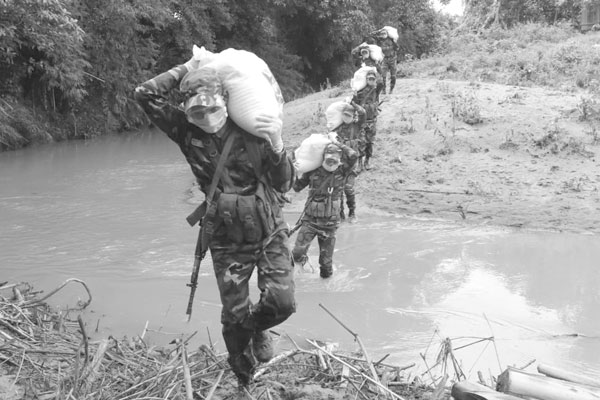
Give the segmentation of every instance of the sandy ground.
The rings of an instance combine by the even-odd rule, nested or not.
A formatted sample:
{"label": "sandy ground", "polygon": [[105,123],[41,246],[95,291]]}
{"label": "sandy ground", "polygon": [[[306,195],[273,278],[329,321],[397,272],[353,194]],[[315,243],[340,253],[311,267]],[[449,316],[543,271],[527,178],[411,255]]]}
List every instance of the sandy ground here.
{"label": "sandy ground", "polygon": [[[393,93],[383,97],[373,160],[373,169],[360,174],[357,180],[357,215],[375,210],[417,218],[452,220],[459,223],[507,226],[525,229],[594,233],[600,232],[600,222],[598,190],[600,175],[596,162],[600,148],[596,130],[582,113],[586,93],[563,92],[540,88],[527,88],[486,83],[425,79],[400,79]],[[286,104],[284,126],[286,144],[293,148],[312,133],[325,131],[323,111],[331,103],[352,94],[350,90],[342,87],[328,90]],[[290,193],[292,208],[301,207],[305,194]]]}

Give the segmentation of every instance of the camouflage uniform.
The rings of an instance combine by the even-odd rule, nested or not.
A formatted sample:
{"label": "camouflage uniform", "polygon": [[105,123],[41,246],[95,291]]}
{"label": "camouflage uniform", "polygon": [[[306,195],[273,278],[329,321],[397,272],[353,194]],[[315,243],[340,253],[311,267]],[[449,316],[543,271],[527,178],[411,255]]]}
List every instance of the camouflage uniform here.
{"label": "camouflage uniform", "polygon": [[353,98],[352,101],[363,107],[366,113],[366,118],[363,127],[363,136],[365,141],[364,154],[365,159],[364,163],[366,168],[368,168],[369,160],[373,155],[373,144],[375,140],[376,132],[376,127],[377,117],[379,112],[378,108],[379,104],[379,96],[383,89],[383,84],[379,81],[375,87],[367,86],[356,93]]}
{"label": "camouflage uniform", "polygon": [[315,170],[302,174],[293,185],[293,189],[298,192],[309,185],[309,191],[304,214],[301,220],[302,225],[299,230],[294,247],[292,251],[293,260],[303,265],[307,260],[307,253],[313,239],[317,236],[320,251],[319,256],[320,273],[323,278],[332,275],[332,260],[336,238],[336,234],[340,221],[340,200],[347,176],[351,171],[358,157],[357,153],[346,145],[339,144],[342,150],[342,163],[334,172],[329,172],[321,166]]}
{"label": "camouflage uniform", "polygon": [[[362,157],[364,156],[366,143],[365,139],[363,126],[365,122],[365,109],[357,104],[353,104],[356,111],[354,121],[348,124],[343,123],[334,130],[337,134],[337,138],[339,142],[349,147],[356,152],[357,156],[360,161],[358,167],[362,168]],[[349,213],[349,217],[354,217],[356,207],[355,184],[355,180],[359,172],[354,164],[349,170],[346,175],[346,180],[344,184],[344,194]],[[345,218],[342,205],[340,212],[341,217]]]}
{"label": "camouflage uniform", "polygon": [[382,62],[380,72],[382,76],[383,86],[383,93],[386,94],[386,83],[388,70],[390,74],[390,88],[389,93],[392,93],[396,83],[397,67],[397,57],[398,45],[395,41],[388,37],[384,39],[376,36],[374,39],[376,44],[381,47],[384,55],[384,58]]}
{"label": "camouflage uniform", "polygon": [[[187,121],[186,116],[182,110],[168,103],[165,96],[177,86],[187,71],[186,66],[178,66],[144,83],[136,89],[135,97],[151,120],[177,144],[188,162],[201,190],[207,195],[225,140],[232,136],[233,144],[228,154],[215,198],[217,211],[212,219],[213,233],[208,243],[222,303],[221,323],[223,328],[222,332],[229,355],[229,361],[234,371],[242,383],[248,383],[254,362],[246,350],[254,332],[264,331],[284,321],[295,311],[293,267],[287,241],[287,225],[283,219],[281,207],[282,194],[290,189],[295,177],[294,168],[285,150],[276,154],[267,142],[244,131],[228,118],[224,129],[214,134],[207,133]],[[256,266],[258,273],[259,301],[254,305],[250,299],[248,282]]]}

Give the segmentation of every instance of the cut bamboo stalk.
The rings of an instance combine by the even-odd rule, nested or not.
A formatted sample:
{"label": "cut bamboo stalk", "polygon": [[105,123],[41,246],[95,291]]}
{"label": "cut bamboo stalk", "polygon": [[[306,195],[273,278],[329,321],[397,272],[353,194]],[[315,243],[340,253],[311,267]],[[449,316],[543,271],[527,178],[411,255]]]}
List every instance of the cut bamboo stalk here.
{"label": "cut bamboo stalk", "polygon": [[561,380],[587,385],[600,388],[600,383],[597,379],[595,380],[585,376],[563,370],[549,365],[539,364],[537,370],[541,373],[547,376]]}
{"label": "cut bamboo stalk", "polygon": [[183,367],[183,373],[186,392],[186,400],[192,400],[194,399],[189,367],[187,357],[187,353],[184,341],[180,342],[181,355],[181,359]]}
{"label": "cut bamboo stalk", "polygon": [[364,357],[367,363],[373,379],[375,382],[379,383],[379,378],[374,366],[365,347],[357,333],[354,332],[350,329],[344,324],[324,306],[321,304],[318,305],[322,308],[354,337],[361,349]]}
{"label": "cut bamboo stalk", "polygon": [[398,395],[382,385],[381,383],[375,380],[369,376],[363,373],[353,366],[347,363],[341,359],[320,346],[315,342],[308,339],[306,341],[316,348],[322,351],[330,357],[340,363],[347,366],[349,369],[358,374],[368,381],[374,384],[388,394],[395,398],[400,400],[404,400],[404,398]]}
{"label": "cut bamboo stalk", "polygon": [[452,385],[451,394],[454,400],[519,400],[519,398],[511,395],[495,391],[487,386],[474,382],[466,381],[462,381]]}
{"label": "cut bamboo stalk", "polygon": [[600,400],[600,388],[595,388],[590,386],[586,386],[540,375],[530,374],[510,367],[499,376],[497,386],[498,391],[514,395],[531,397],[546,400]]}

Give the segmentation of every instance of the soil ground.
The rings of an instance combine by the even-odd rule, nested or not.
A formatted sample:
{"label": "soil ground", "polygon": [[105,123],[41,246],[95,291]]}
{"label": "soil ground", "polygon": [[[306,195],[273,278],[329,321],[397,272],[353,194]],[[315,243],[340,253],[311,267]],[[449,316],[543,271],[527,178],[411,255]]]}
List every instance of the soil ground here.
{"label": "soil ground", "polygon": [[[375,210],[412,217],[451,220],[467,224],[484,224],[515,227],[526,229],[594,233],[600,232],[600,208],[598,192],[600,177],[596,162],[599,150],[597,132],[585,116],[585,93],[565,92],[549,89],[509,86],[491,83],[424,79],[399,79],[393,94],[383,95],[371,170],[361,173],[357,179],[357,213]],[[284,127],[286,145],[294,147],[310,134],[325,131],[323,112],[329,104],[351,95],[351,90],[340,87],[321,92],[286,104]],[[301,207],[305,194],[291,193],[292,207]]]}

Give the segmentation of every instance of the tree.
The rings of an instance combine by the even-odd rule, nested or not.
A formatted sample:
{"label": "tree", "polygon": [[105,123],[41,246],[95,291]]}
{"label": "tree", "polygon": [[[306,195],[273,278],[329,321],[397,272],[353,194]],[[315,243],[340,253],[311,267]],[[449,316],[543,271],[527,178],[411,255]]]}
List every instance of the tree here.
{"label": "tree", "polygon": [[328,80],[334,83],[347,79],[353,71],[350,55],[351,49],[361,42],[365,33],[371,29],[370,12],[367,0],[278,0],[273,3],[278,6],[277,24],[284,37],[284,43],[289,47],[290,51],[300,57],[301,63],[301,71],[306,77],[309,84],[314,87],[318,87]]}
{"label": "tree", "polygon": [[84,57],[83,44],[85,35],[67,9],[61,0],[36,1],[32,0],[5,0],[0,5],[0,71],[5,79],[3,88],[6,93],[30,98],[34,105],[39,102],[47,109],[63,108],[82,99],[86,93],[85,88],[84,69],[89,66]]}

